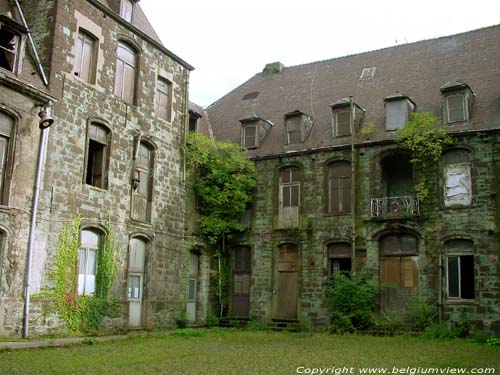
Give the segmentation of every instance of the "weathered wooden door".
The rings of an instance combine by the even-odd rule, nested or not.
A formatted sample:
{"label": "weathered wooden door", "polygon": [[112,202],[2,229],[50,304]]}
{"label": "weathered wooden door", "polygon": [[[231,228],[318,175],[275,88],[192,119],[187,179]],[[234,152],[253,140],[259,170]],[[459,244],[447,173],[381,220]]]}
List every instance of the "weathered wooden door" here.
{"label": "weathered wooden door", "polygon": [[196,321],[197,299],[197,294],[199,263],[199,255],[194,253],[190,253],[190,264],[188,281],[187,302],[186,307],[187,319],[191,322]]}
{"label": "weathered wooden door", "polygon": [[237,317],[243,317],[245,318],[249,316],[250,302],[250,285],[251,263],[251,256],[250,247],[242,246],[233,249],[233,264],[231,286],[232,290],[231,307],[232,314]]}
{"label": "weathered wooden door", "polygon": [[297,314],[299,291],[299,255],[298,246],[294,244],[284,244],[279,247],[276,259],[276,268],[273,307],[273,319],[282,319],[297,320]]}
{"label": "weathered wooden door", "polygon": [[130,241],[129,258],[128,281],[127,296],[129,303],[129,327],[136,328],[143,326],[142,309],[144,277],[144,273],[146,242],[140,238],[132,238]]}

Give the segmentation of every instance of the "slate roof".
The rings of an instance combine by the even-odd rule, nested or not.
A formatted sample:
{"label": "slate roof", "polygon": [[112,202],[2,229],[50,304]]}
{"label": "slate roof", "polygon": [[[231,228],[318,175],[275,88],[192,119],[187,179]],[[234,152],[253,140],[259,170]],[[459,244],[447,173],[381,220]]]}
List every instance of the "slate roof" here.
{"label": "slate roof", "polygon": [[[449,82],[456,81],[466,83],[476,95],[472,109],[472,121],[449,126],[450,131],[480,130],[500,127],[500,24],[464,33],[387,48],[369,52],[285,68],[281,72],[273,74],[257,74],[207,108],[208,115],[216,138],[240,142],[240,119],[253,114],[270,121],[274,124],[258,148],[249,152],[254,156],[260,156],[285,153],[289,151],[320,148],[351,143],[351,138],[333,138],[332,133],[332,114],[331,103],[353,95],[355,103],[366,110],[362,123],[373,122],[377,127],[369,141],[394,139],[394,132],[385,132],[385,119],[384,98],[396,94],[408,96],[416,105],[416,112],[431,112],[442,118],[443,95],[440,88]],[[295,110],[302,111],[314,118],[314,126],[303,144],[285,146],[284,115]],[[377,67],[373,79],[360,79],[363,68]]]}

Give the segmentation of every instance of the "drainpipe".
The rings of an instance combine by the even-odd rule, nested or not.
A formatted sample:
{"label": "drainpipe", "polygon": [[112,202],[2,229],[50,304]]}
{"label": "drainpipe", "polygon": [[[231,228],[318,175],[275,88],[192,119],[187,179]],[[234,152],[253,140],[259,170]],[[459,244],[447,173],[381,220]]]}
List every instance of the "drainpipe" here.
{"label": "drainpipe", "polygon": [[36,174],[33,200],[32,204],[31,221],[29,236],[26,272],[25,303],[24,310],[23,337],[28,337],[29,333],[29,319],[30,297],[31,272],[35,235],[36,221],[42,173],[46,152],[49,129],[47,128],[53,123],[53,119],[50,116],[49,111],[51,102],[49,102],[39,113],[40,120],[39,124],[41,131]]}
{"label": "drainpipe", "polygon": [[443,298],[443,257],[440,250],[439,257],[439,259],[438,264],[439,270],[438,291],[439,289],[438,306],[438,323],[442,323]]}
{"label": "drainpipe", "polygon": [[350,109],[351,113],[350,120],[351,144],[351,202],[352,224],[352,263],[351,267],[352,273],[355,273],[356,233],[356,214],[355,209],[356,205],[355,186],[356,177],[355,160],[355,132],[354,134],[355,114],[353,96],[350,96]]}
{"label": "drainpipe", "polygon": [[15,0],[15,4],[23,24],[27,31],[28,38],[31,46],[31,50],[44,84],[46,86],[48,86],[48,81],[40,60],[32,35],[25,18],[21,7],[18,1],[19,0]]}
{"label": "drainpipe", "polygon": [[189,95],[188,91],[189,87],[189,70],[185,68],[184,73],[184,106],[183,110],[184,112],[183,117],[184,115],[183,124],[183,151],[184,149],[183,156],[183,182],[185,188],[186,178],[186,174],[187,166],[186,168],[187,138],[189,122]]}

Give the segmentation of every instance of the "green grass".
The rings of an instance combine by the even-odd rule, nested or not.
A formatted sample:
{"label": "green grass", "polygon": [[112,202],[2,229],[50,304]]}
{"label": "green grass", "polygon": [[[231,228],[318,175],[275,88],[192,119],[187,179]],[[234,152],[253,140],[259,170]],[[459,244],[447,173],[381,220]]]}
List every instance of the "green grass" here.
{"label": "green grass", "polygon": [[324,368],[353,367],[355,371],[363,367],[385,367],[412,368],[484,367],[495,368],[498,375],[500,370],[500,348],[483,346],[469,341],[459,340],[434,340],[404,337],[339,336],[303,333],[296,334],[261,331],[241,331],[216,329],[212,330],[198,330],[196,334],[191,330],[181,334],[157,333],[133,336],[124,340],[86,344],[54,348],[13,350],[0,352],[0,375],[21,374],[102,374],[106,375],[153,374],[296,374],[299,366]]}

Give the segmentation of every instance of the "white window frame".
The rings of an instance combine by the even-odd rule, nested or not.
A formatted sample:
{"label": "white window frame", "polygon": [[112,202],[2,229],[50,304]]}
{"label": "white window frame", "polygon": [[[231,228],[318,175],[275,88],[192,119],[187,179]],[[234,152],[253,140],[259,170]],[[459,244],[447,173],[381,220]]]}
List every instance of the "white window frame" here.
{"label": "white window frame", "polygon": [[373,79],[376,71],[376,67],[372,67],[368,68],[364,68],[359,78],[359,80],[372,79]]}
{"label": "white window frame", "polygon": [[[461,267],[462,257],[472,257],[473,263],[474,273],[475,271],[475,258],[472,252],[464,252],[458,253],[456,252],[446,253],[446,295],[447,299],[452,300],[466,300],[471,301],[476,298],[466,298],[462,297]],[[450,283],[449,264],[449,258],[458,258],[457,267],[458,267],[457,271],[458,275],[458,289],[459,291],[458,296],[450,296],[450,288],[449,281]],[[476,285],[474,285],[474,292],[476,289]]]}
{"label": "white window frame", "polygon": [[131,0],[123,0],[121,1],[120,12],[120,16],[128,22],[130,23],[132,21],[134,4]]}
{"label": "white window frame", "polygon": [[[464,92],[457,92],[459,93],[454,93],[446,96],[446,107],[447,123],[451,124],[461,122],[468,121],[469,118],[468,113],[467,98]],[[451,120],[450,117],[450,98],[456,97],[460,96],[461,98],[463,118],[458,120]],[[453,110],[457,110],[461,108],[458,107],[457,108],[453,108]]]}
{"label": "white window frame", "polygon": [[[281,181],[281,172],[284,170],[280,170],[279,193],[279,200],[280,208],[291,207],[300,207],[300,176],[297,181],[293,181],[291,180],[293,175],[292,170],[296,168],[297,167],[286,167],[288,168],[283,168],[285,169],[289,169],[290,177],[290,182],[285,183]],[[284,205],[283,196],[284,196],[283,192],[285,188],[290,188],[290,205]],[[291,188],[296,186],[298,188],[297,197],[297,205],[291,205],[292,201],[292,190]],[[300,170],[297,172],[300,173]]]}
{"label": "white window frame", "polygon": [[[141,273],[135,273],[131,272],[128,274],[127,283],[127,300],[132,301],[142,301],[143,291],[143,274]],[[130,277],[138,277],[139,279],[138,297],[134,295],[132,290],[131,289]]]}
{"label": "white window frame", "polygon": [[[245,148],[253,148],[258,147],[258,126],[255,122],[255,124],[252,124],[244,125],[242,129],[243,130],[242,139],[242,147]],[[247,131],[251,128],[253,128],[255,132],[254,140],[254,144],[252,145],[247,145]]]}
{"label": "white window frame", "polygon": [[[102,241],[102,235],[99,233],[89,228],[82,230],[81,235],[83,240],[83,233],[86,232],[92,233],[93,235],[97,237],[97,244],[86,244],[82,242],[78,252],[78,278],[77,287],[78,295],[94,295],[95,291],[98,262],[99,250],[100,245]],[[89,255],[90,251],[95,253],[94,262],[94,275],[93,288],[90,288],[88,284],[88,277],[93,275],[88,274],[89,264]],[[80,273],[80,264],[81,260],[82,252],[84,253],[84,273]]]}

